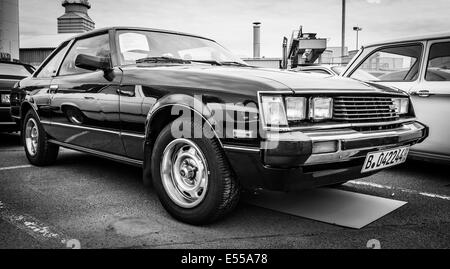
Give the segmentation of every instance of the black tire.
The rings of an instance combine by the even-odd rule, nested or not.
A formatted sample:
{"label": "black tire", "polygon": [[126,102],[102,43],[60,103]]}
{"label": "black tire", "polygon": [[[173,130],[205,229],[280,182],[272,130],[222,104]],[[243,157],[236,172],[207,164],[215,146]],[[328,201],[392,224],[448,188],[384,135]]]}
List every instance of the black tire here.
{"label": "black tire", "polygon": [[[32,165],[39,166],[47,166],[53,164],[56,160],[59,150],[59,146],[49,143],[47,135],[39,120],[37,116],[33,110],[29,110],[26,114],[23,122],[21,135],[24,148],[27,158]],[[37,131],[38,129],[37,148],[34,154],[30,152],[28,148],[26,139],[27,131],[27,123],[32,120],[36,123]]]}
{"label": "black tire", "polygon": [[[203,132],[211,132],[206,136],[204,135],[200,138],[187,139],[197,145],[206,159],[208,174],[208,187],[204,198],[199,204],[192,208],[185,208],[178,205],[171,199],[166,191],[162,181],[161,170],[161,164],[166,147],[175,139],[172,134],[171,129],[173,124],[180,124],[175,121],[164,128],[156,139],[151,161],[153,185],[164,208],[175,218],[186,223],[197,225],[207,224],[215,221],[227,215],[235,208],[238,203],[240,194],[240,187],[233,174],[227,159],[217,139],[212,136],[212,131],[208,128]],[[185,126],[191,126],[193,131],[203,127],[190,122],[184,121]]]}

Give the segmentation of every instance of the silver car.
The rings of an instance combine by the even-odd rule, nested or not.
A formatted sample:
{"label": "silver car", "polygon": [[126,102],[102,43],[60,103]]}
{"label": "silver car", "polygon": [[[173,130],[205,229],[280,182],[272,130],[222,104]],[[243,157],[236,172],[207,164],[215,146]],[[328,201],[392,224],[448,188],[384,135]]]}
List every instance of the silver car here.
{"label": "silver car", "polygon": [[[450,32],[425,36],[405,38],[391,41],[373,44],[363,47],[340,75],[343,76],[398,88],[407,92],[411,95],[417,117],[420,121],[429,126],[430,130],[430,136],[426,141],[413,147],[410,156],[421,159],[450,162],[450,40]],[[367,76],[361,77],[361,71],[371,74],[372,78],[367,80]],[[408,104],[401,104],[402,107]]]}
{"label": "silver car", "polygon": [[[310,65],[306,66],[303,66],[292,69],[289,71],[298,72],[304,72],[309,73],[327,75],[334,76],[338,76],[343,73],[342,72],[346,70],[346,66],[334,65]],[[356,70],[353,76],[353,78],[364,81],[367,81],[376,80],[376,77],[375,77],[369,73],[362,70]]]}
{"label": "silver car", "polygon": [[341,72],[345,70],[345,67],[341,66],[325,65],[309,65],[307,66],[301,66],[294,69],[289,70],[295,72],[301,72],[314,73],[326,75],[338,76]]}

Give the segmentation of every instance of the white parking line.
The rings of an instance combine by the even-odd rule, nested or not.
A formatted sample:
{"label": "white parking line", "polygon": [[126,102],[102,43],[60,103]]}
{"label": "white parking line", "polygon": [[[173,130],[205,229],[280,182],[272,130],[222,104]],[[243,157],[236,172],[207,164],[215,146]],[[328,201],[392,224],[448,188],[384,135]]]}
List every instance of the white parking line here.
{"label": "white parking line", "polygon": [[0,171],[4,171],[17,169],[30,168],[34,166],[31,165],[19,165],[21,166],[16,166],[6,167],[0,168]]}
{"label": "white parking line", "polygon": [[57,232],[56,229],[42,222],[31,216],[24,214],[18,214],[14,212],[11,208],[0,201],[0,218],[11,224],[21,230],[25,232],[32,237],[42,243],[52,244],[54,246],[60,246],[63,248],[69,247],[70,248],[74,248],[73,239],[70,239],[60,232]]}
{"label": "white parking line", "polygon": [[450,196],[443,195],[431,193],[417,191],[403,188],[399,187],[388,186],[375,183],[360,181],[350,181],[346,184],[357,185],[365,186],[383,189],[393,190],[397,190],[402,192],[405,193],[419,195],[432,198],[436,198],[450,201]]}

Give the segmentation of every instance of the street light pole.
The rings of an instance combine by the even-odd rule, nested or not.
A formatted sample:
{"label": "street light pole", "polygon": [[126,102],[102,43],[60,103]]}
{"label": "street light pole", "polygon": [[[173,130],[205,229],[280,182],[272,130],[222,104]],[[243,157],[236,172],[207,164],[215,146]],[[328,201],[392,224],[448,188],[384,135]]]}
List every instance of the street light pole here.
{"label": "street light pole", "polygon": [[352,28],[354,29],[352,30],[356,31],[356,50],[360,49],[359,48],[359,31],[362,31],[362,28],[360,27],[356,26]]}
{"label": "street light pole", "polygon": [[341,62],[342,64],[345,54],[345,33],[346,9],[346,0],[342,0],[342,35],[341,42],[342,40],[341,47]]}

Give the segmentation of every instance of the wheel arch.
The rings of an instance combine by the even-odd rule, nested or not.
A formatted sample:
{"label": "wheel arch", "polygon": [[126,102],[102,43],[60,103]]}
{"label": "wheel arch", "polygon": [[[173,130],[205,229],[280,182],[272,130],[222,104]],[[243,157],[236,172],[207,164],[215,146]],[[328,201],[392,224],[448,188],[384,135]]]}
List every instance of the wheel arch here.
{"label": "wheel arch", "polygon": [[40,118],[35,105],[27,101],[25,101],[21,104],[20,111],[20,117],[23,122],[25,116],[28,112],[29,110],[33,110],[38,118],[39,122],[40,120]]}
{"label": "wheel arch", "polygon": [[174,108],[182,109],[186,109],[201,117],[203,124],[207,124],[214,134],[214,136],[223,150],[223,145],[221,140],[214,128],[215,121],[212,116],[213,114],[207,105],[192,96],[186,95],[178,94],[169,96],[163,98],[154,105],[147,116],[145,127],[144,154],[143,170],[143,178],[145,185],[151,185],[151,169],[150,165],[154,143],[159,134],[165,126],[166,126],[182,115],[173,115]]}

